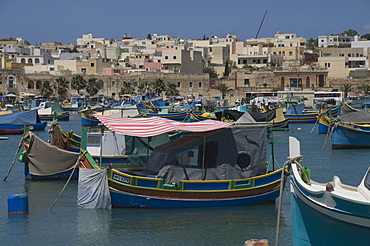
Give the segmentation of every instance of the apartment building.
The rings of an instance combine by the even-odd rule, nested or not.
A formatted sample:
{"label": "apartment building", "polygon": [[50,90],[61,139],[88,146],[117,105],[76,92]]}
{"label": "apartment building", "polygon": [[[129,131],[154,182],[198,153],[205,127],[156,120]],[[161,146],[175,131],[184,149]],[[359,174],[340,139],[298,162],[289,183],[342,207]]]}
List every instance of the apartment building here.
{"label": "apartment building", "polygon": [[354,36],[340,35],[324,35],[322,36],[318,36],[318,47],[333,47],[343,45],[351,45],[351,42],[355,41],[354,40]]}

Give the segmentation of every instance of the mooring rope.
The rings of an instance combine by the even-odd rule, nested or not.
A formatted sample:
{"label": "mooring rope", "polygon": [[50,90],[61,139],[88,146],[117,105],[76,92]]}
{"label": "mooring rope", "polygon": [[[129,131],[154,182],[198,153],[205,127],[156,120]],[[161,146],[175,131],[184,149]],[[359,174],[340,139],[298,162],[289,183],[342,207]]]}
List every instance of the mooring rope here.
{"label": "mooring rope", "polygon": [[[303,161],[303,157],[301,155],[290,159],[284,163],[283,168],[281,179],[280,190],[279,198],[278,213],[277,220],[276,237],[276,241],[275,245],[278,246],[278,242],[279,238],[280,227],[281,211],[283,194],[287,178],[290,174],[290,170],[291,166],[292,163],[297,164],[302,170],[302,166],[299,164]],[[309,183],[309,180],[306,173],[304,171],[305,178]]]}
{"label": "mooring rope", "polygon": [[66,188],[71,179],[73,175],[75,170],[79,164],[80,160],[87,152],[87,150],[83,152],[78,158],[68,179],[66,183],[63,188],[54,202],[50,207],[49,209],[50,211],[59,199],[62,194]]}

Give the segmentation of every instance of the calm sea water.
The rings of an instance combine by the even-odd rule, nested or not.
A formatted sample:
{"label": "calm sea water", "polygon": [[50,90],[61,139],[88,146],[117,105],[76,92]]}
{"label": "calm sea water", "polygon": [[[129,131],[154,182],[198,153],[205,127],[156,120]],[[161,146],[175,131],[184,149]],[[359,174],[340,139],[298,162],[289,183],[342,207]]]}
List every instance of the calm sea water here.
{"label": "calm sea water", "polygon": [[[21,136],[9,136],[9,140],[0,141],[1,164],[0,179],[0,236],[2,245],[154,245],[213,245],[243,245],[247,239],[268,239],[271,245],[275,245],[275,239],[278,204],[267,204],[243,207],[221,208],[184,209],[122,209],[102,210],[76,209],[77,193],[77,181],[71,181],[53,208],[49,210],[63,188],[65,181],[47,181],[37,182],[24,180],[23,163],[16,162],[7,180],[3,181],[12,162]],[[292,130],[288,132],[275,132],[273,136],[276,142],[288,141],[288,136],[294,136],[301,141],[301,153],[304,157],[304,165],[310,167],[312,179],[322,182],[329,182],[335,174],[339,176],[344,184],[358,185],[369,165],[369,150],[331,150],[329,141],[325,150],[321,150],[326,136],[317,134],[317,129],[310,135],[313,124],[291,124]],[[291,245],[291,222],[290,197],[287,189],[283,198],[279,239],[279,245]],[[28,194],[29,212],[25,214],[8,214],[7,197],[14,194]],[[81,121],[79,116],[71,115],[70,122],[59,122],[65,131],[73,130],[77,133],[81,132]],[[285,162],[288,155],[288,144],[274,144],[274,156],[281,165]],[[47,130],[43,132],[36,132],[42,139],[47,140]]]}

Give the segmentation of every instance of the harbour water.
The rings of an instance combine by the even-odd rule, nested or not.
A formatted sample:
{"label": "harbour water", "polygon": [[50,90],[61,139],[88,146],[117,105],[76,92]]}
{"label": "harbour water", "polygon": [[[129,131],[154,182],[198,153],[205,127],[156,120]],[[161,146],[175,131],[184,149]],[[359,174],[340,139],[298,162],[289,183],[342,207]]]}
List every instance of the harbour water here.
{"label": "harbour water", "polygon": [[[107,210],[77,209],[76,205],[77,197],[77,181],[70,182],[52,209],[48,210],[52,205],[65,185],[65,181],[24,181],[23,163],[17,161],[6,181],[3,181],[12,162],[20,140],[21,135],[13,135],[7,140],[0,141],[1,164],[0,179],[0,236],[2,245],[154,245],[180,245],[244,245],[245,240],[254,239],[268,239],[271,245],[275,245],[276,224],[278,208],[278,203],[274,203],[243,207],[187,209],[117,209]],[[329,182],[335,174],[340,177],[343,183],[357,186],[360,182],[369,165],[369,150],[331,150],[329,140],[325,149],[321,150],[326,136],[317,134],[317,128],[310,134],[313,124],[291,124],[292,131],[273,133],[274,142],[283,142],[288,141],[288,136],[295,136],[301,143],[301,153],[304,158],[303,165],[311,168],[311,178],[316,181],[323,182]],[[289,187],[287,186],[282,203],[279,245],[291,245],[291,219]],[[28,194],[29,212],[24,214],[8,214],[7,196],[14,194]],[[81,121],[79,116],[71,115],[70,122],[59,122],[63,129],[67,131],[72,130],[79,134],[81,130]],[[274,156],[281,166],[288,155],[288,144],[279,143],[274,145]],[[43,139],[47,140],[47,130],[43,132],[34,132]]]}

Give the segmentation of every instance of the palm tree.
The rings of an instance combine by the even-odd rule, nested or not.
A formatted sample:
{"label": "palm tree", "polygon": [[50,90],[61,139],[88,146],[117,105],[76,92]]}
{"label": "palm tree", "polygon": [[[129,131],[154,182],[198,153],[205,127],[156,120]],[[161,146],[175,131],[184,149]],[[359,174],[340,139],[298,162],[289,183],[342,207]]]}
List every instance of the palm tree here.
{"label": "palm tree", "polygon": [[139,83],[138,88],[138,92],[143,93],[147,91],[147,89],[151,87],[151,84],[145,81],[143,81]]}
{"label": "palm tree", "polygon": [[86,86],[86,81],[83,77],[82,75],[77,75],[73,77],[71,83],[71,87],[74,89],[76,89],[78,94],[79,94],[80,90],[85,88]]}
{"label": "palm tree", "polygon": [[166,95],[171,96],[175,96],[179,95],[179,90],[177,90],[177,85],[174,83],[167,83],[166,91]]}
{"label": "palm tree", "polygon": [[64,77],[60,77],[55,80],[54,90],[55,89],[59,96],[59,99],[62,99],[63,95],[64,97],[66,93],[69,89],[69,81]]}
{"label": "palm tree", "polygon": [[43,82],[40,89],[40,93],[42,97],[46,97],[46,98],[50,97],[53,93],[53,88],[50,83],[50,81],[46,81],[48,80],[44,81]]}
{"label": "palm tree", "polygon": [[126,94],[132,94],[136,91],[135,90],[132,86],[132,83],[130,82],[123,82],[123,88],[122,86],[119,94],[121,95]]}
{"label": "palm tree", "polygon": [[160,95],[161,93],[165,91],[166,87],[165,82],[164,84],[163,80],[158,78],[158,80],[157,78],[153,85],[153,90],[156,95]]}
{"label": "palm tree", "polygon": [[94,96],[95,95],[99,92],[100,88],[100,86],[98,82],[97,83],[97,78],[93,77],[92,77],[88,79],[86,87],[86,91],[90,96]]}
{"label": "palm tree", "polygon": [[348,84],[344,84],[340,86],[340,89],[343,93],[344,91],[344,98],[345,100],[348,96],[348,94],[352,89],[352,85]]}
{"label": "palm tree", "polygon": [[365,95],[368,96],[368,94],[370,91],[370,85],[364,84],[359,88],[361,88]]}
{"label": "palm tree", "polygon": [[220,84],[215,88],[220,91],[222,95],[222,99],[224,99],[227,93],[228,92],[232,90],[230,87],[223,83]]}

